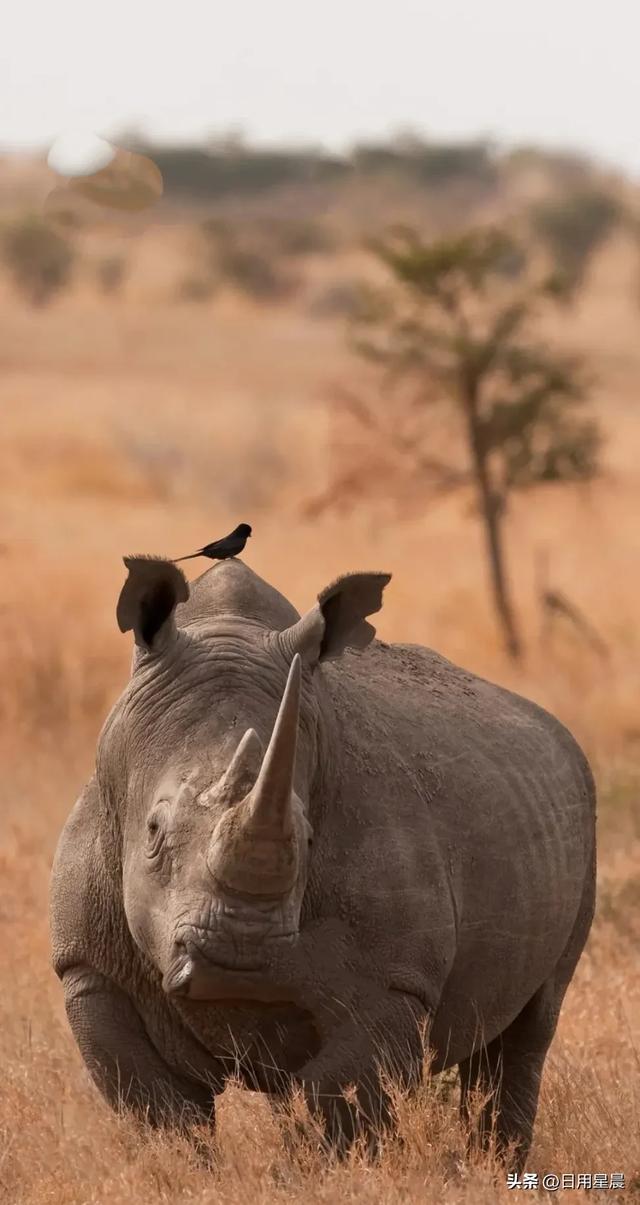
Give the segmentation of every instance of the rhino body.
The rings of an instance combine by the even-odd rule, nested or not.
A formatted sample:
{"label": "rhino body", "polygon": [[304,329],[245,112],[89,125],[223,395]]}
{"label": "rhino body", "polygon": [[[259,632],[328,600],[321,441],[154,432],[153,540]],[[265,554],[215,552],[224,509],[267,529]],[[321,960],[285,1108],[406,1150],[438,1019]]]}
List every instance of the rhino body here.
{"label": "rhino body", "polygon": [[350,574],[323,592],[305,617],[237,559],[215,565],[188,587],[180,572],[165,561],[134,558],[118,606],[120,627],[135,632],[132,677],[101,731],[95,772],[72,812],[60,838],[52,875],[51,910],[54,966],[64,985],[67,1014],[78,1046],[98,1086],[116,1108],[124,1102],[159,1124],[213,1116],[214,1101],[230,1074],[279,1100],[299,1084],[336,1148],[390,1121],[381,1069],[411,1086],[420,1076],[424,1036],[434,1052],[434,1070],[459,1065],[463,1114],[471,1087],[493,1089],[479,1128],[486,1143],[493,1109],[498,1139],[522,1167],[530,1142],[542,1069],[566,989],[590,930],[595,892],[595,792],[587,761],[567,730],[540,707],[464,671],[427,648],[379,643],[365,617],[379,609],[388,574]]}

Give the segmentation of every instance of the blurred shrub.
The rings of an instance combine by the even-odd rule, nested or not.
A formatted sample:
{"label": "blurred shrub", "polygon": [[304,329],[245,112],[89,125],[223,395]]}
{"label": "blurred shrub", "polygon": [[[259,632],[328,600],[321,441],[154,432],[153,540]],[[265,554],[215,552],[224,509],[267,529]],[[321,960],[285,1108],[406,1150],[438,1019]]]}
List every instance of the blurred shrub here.
{"label": "blurred shrub", "polygon": [[531,227],[535,236],[546,245],[571,290],[581,285],[592,256],[610,234],[623,215],[622,204],[608,193],[595,189],[582,189],[564,197],[545,200],[532,207],[530,214]]}
{"label": "blurred shrub", "polygon": [[177,289],[177,295],[182,300],[193,302],[204,302],[210,300],[215,294],[217,290],[216,282],[211,275],[186,275],[179,283]]}
{"label": "blurred shrub", "polygon": [[203,220],[199,225],[199,231],[207,244],[215,249],[222,240],[235,238],[235,225],[227,219],[218,216],[214,216]]}
{"label": "blurred shrub", "polygon": [[270,223],[239,223],[216,217],[211,217],[198,225],[198,275],[193,279],[201,281],[203,287],[215,288],[217,284],[226,283],[255,300],[265,302],[282,300],[292,295],[300,284],[299,277],[279,262],[283,254],[264,241],[265,229],[271,229]]}
{"label": "blurred shrub", "polygon": [[44,305],[58,292],[69,285],[76,257],[72,245],[66,238],[37,216],[28,215],[9,222],[2,232],[2,258],[19,292],[34,306]]}
{"label": "blurred shrub", "polygon": [[79,206],[73,204],[75,199],[73,197],[66,207],[58,196],[50,196],[47,200],[45,211],[47,221],[54,227],[63,231],[78,231],[86,227],[86,215],[81,212]]}
{"label": "blurred shrub", "polygon": [[303,219],[267,219],[261,225],[261,230],[274,251],[284,256],[293,257],[322,254],[328,254],[336,249],[337,241],[333,232],[325,224]]}
{"label": "blurred shrub", "polygon": [[107,295],[113,295],[121,290],[126,276],[127,266],[124,256],[120,255],[110,255],[100,260],[96,267],[96,277],[100,290]]}
{"label": "blurred shrub", "polygon": [[233,243],[221,249],[218,260],[218,269],[222,278],[249,297],[259,301],[267,301],[282,300],[294,293],[299,283],[298,279],[290,273],[281,270],[265,253],[250,247],[239,246]]}
{"label": "blurred shrub", "polygon": [[308,309],[310,316],[314,318],[322,319],[357,318],[361,312],[365,295],[365,287],[361,282],[355,281],[340,280],[332,283],[320,290],[312,299]]}
{"label": "blurred shrub", "polygon": [[293,258],[307,255],[329,253],[337,247],[336,235],[325,224],[304,219],[280,218],[263,218],[257,221],[235,221],[219,216],[212,216],[201,222],[199,228],[210,254],[217,255],[221,246],[232,244],[249,244],[269,255]]}

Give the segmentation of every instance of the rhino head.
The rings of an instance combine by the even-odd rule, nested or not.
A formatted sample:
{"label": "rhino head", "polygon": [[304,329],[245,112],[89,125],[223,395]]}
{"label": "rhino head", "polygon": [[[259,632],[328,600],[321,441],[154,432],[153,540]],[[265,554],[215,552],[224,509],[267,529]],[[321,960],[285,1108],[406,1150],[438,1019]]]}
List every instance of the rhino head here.
{"label": "rhino head", "polygon": [[259,976],[276,947],[296,942],[309,869],[314,795],[322,788],[330,725],[320,663],[340,656],[346,647],[364,648],[376,633],[364,617],[380,609],[387,574],[351,574],[330,585],[302,619],[286,600],[235,558],[215,566],[190,586],[172,562],[138,557],[125,559],[129,574],[119,598],[117,616],[121,631],[134,630],[135,646],[131,680],[103,729],[98,748],[97,772],[101,796],[107,800],[119,849],[118,863],[126,922],[137,945],[156,968],[166,994],[199,999],[216,999],[230,973]]}

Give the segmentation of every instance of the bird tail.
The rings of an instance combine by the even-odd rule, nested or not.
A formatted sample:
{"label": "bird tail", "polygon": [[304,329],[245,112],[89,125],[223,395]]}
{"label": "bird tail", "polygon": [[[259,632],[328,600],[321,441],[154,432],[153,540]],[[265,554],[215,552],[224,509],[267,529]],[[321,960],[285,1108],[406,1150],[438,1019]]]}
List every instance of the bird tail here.
{"label": "bird tail", "polygon": [[173,561],[174,564],[189,559],[193,559],[198,557],[202,555],[200,551],[193,554],[188,555],[180,558],[174,558]]}

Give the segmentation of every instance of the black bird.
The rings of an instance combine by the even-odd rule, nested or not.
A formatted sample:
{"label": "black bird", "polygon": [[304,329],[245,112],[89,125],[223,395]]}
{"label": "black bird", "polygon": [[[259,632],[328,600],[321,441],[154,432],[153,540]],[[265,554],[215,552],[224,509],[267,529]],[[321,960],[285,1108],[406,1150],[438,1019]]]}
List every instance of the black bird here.
{"label": "black bird", "polygon": [[236,556],[243,551],[247,539],[252,535],[252,529],[249,524],[241,523],[227,536],[209,544],[193,554],[180,558],[175,558],[174,563],[202,556],[212,559],[225,559]]}

